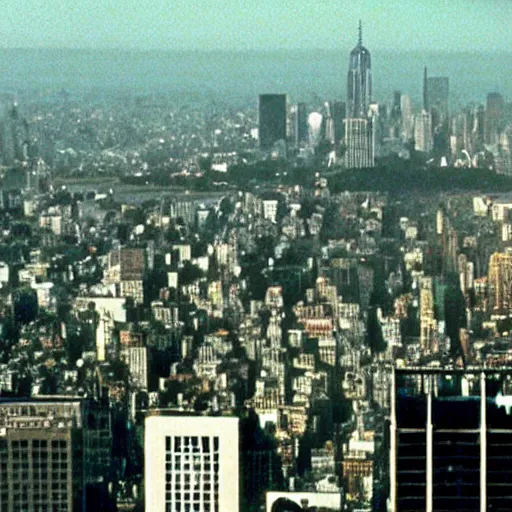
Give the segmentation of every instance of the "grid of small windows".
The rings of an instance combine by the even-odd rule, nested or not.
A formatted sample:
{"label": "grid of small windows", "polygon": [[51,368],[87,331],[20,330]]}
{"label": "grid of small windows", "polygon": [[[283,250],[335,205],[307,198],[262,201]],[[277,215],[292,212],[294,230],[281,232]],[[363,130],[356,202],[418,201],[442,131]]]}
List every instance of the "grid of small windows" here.
{"label": "grid of small windows", "polygon": [[48,502],[48,440],[32,440],[32,471],[33,493],[34,510],[39,511],[45,510]]}
{"label": "grid of small windows", "polygon": [[8,444],[5,440],[1,440],[0,443],[0,510],[7,510],[9,497],[8,478]]}
{"label": "grid of small windows", "polygon": [[215,436],[166,436],[165,442],[166,466],[165,470],[166,480],[166,512],[219,512],[219,438]]}
{"label": "grid of small windows", "polygon": [[14,510],[27,510],[29,505],[29,484],[30,480],[29,475],[29,440],[14,440],[11,444],[11,465],[12,471],[11,475],[12,481],[12,498]]}
{"label": "grid of small windows", "polygon": [[68,509],[68,471],[70,470],[68,458],[68,444],[66,440],[51,440],[51,459],[50,463],[51,477],[51,489],[48,490],[51,495],[51,501],[53,510],[60,512],[66,512]]}

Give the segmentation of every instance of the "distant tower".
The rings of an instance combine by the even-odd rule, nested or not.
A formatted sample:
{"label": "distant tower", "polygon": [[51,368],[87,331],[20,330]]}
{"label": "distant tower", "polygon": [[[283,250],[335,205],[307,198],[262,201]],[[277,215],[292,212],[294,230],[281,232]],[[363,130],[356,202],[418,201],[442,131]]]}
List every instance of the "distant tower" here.
{"label": "distant tower", "polygon": [[412,106],[410,97],[407,95],[402,95],[400,103],[401,105],[401,135],[403,141],[409,141],[413,136],[413,130],[414,120],[412,112]]}
{"label": "distant tower", "polygon": [[333,103],[333,115],[334,125],[335,139],[337,144],[343,139],[344,135],[344,124],[343,122],[346,117],[346,106],[345,102],[337,101]]}
{"label": "distant tower", "polygon": [[424,110],[421,113],[415,116],[414,128],[415,150],[429,153],[433,148],[432,125],[432,118],[430,113]]}
{"label": "distant tower", "polygon": [[429,109],[433,116],[435,111],[440,124],[448,119],[449,88],[449,77],[427,77],[427,104]]}
{"label": "distant tower", "polygon": [[429,109],[428,100],[428,77],[427,68],[425,65],[424,69],[423,86],[423,108],[427,113]]}
{"label": "distant tower", "polygon": [[285,94],[265,94],[259,96],[259,133],[260,149],[265,150],[271,150],[274,144],[281,140],[286,141],[287,133],[287,102]]}
{"label": "distant tower", "polygon": [[308,129],[307,106],[305,103],[298,103],[296,108],[295,123],[294,131],[295,137],[295,142],[296,148],[300,146],[307,143],[308,137]]}
{"label": "distant tower", "polygon": [[347,117],[363,119],[367,117],[369,105],[371,101],[372,87],[371,64],[371,57],[369,51],[362,45],[362,26],[360,21],[359,28],[359,39],[357,45],[350,54],[347,86],[348,106],[347,113]]}
{"label": "distant tower", "polygon": [[504,111],[504,101],[502,95],[498,93],[489,93],[487,96],[487,104],[485,130],[485,140],[487,144],[493,144],[498,142],[500,132],[502,128],[502,124]]}

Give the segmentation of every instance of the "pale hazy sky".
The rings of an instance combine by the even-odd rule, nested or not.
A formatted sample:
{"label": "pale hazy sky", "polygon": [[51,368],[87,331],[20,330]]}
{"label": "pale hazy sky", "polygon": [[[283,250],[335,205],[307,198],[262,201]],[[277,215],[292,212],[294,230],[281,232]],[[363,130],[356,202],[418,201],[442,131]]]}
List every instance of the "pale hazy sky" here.
{"label": "pale hazy sky", "polygon": [[371,49],[408,49],[512,51],[512,0],[237,0],[2,0],[0,12],[0,47],[122,48],[149,49],[278,49],[343,48],[353,46],[357,39],[357,20],[363,19],[365,44]]}

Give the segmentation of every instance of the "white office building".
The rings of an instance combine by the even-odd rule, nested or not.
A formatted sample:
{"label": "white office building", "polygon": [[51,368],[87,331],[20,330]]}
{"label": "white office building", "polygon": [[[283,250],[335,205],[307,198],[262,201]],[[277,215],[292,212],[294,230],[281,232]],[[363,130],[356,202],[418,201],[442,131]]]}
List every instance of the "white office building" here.
{"label": "white office building", "polygon": [[238,419],[230,417],[174,416],[147,416],[145,423],[145,510],[153,512],[235,512],[239,510],[239,432]]}

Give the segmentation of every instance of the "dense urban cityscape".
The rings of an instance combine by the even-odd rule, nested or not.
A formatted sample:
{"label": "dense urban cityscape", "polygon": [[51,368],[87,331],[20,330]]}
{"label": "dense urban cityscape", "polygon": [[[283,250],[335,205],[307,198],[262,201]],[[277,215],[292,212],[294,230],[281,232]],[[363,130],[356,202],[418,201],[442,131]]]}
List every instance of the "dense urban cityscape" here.
{"label": "dense urban cityscape", "polygon": [[149,512],[299,512],[512,511],[512,103],[498,91],[482,91],[481,99],[457,110],[450,98],[450,79],[425,66],[415,91],[395,92],[392,98],[376,98],[371,71],[377,72],[360,23],[348,61],[347,98],[298,100],[281,91],[264,91],[243,109],[220,101],[181,101],[167,94],[90,93],[79,96],[63,88],[36,94],[3,94],[0,124],[0,512],[144,511]]}

